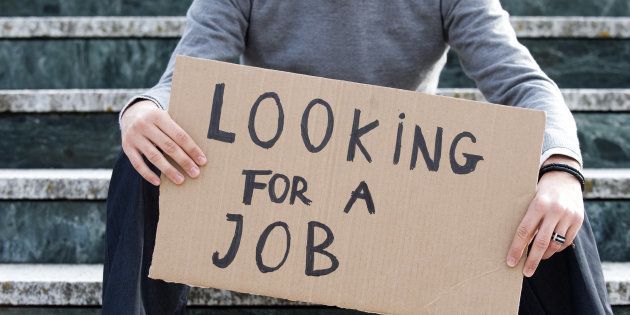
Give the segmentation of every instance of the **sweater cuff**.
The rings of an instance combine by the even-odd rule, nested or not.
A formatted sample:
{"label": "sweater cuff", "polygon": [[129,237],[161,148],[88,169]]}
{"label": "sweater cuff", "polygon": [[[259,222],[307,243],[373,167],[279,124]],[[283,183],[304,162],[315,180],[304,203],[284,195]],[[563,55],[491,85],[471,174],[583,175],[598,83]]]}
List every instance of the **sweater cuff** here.
{"label": "sweater cuff", "polygon": [[124,113],[129,107],[142,100],[148,100],[153,102],[156,106],[157,107],[164,110],[165,108],[162,106],[158,100],[148,95],[139,95],[130,99],[123,107],[120,111],[118,118],[119,125],[119,129],[121,125],[122,116]]}
{"label": "sweater cuff", "polygon": [[573,151],[567,148],[552,148],[543,152],[541,156],[540,163],[541,166],[548,158],[554,155],[560,155],[571,158],[572,159],[578,162],[580,166],[580,169],[583,169],[583,165],[582,163],[581,156]]}
{"label": "sweater cuff", "polygon": [[567,156],[577,161],[581,168],[583,167],[583,162],[577,133],[574,128],[573,131],[569,131],[552,129],[546,129],[544,136],[544,141],[542,149],[541,164],[549,157],[555,154]]}

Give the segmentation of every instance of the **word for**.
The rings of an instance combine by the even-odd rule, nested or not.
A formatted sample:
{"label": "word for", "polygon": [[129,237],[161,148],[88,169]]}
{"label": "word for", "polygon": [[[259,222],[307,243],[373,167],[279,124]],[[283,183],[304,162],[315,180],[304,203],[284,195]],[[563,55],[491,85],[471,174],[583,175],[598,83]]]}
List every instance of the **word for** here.
{"label": "word for", "polygon": [[[290,198],[289,204],[294,205],[296,198],[300,200],[306,205],[310,205],[311,200],[304,195],[308,187],[306,180],[300,176],[293,176],[291,182],[288,177],[280,173],[276,173],[268,180],[268,192],[270,200],[275,203],[280,203],[285,202],[291,186]],[[242,173],[245,177],[244,191],[243,196],[243,204],[247,205],[251,205],[252,198],[254,189],[262,190],[266,188],[267,184],[255,181],[256,176],[273,174],[271,170],[243,170]],[[279,195],[276,191],[276,184],[279,180],[282,183],[284,187]]]}

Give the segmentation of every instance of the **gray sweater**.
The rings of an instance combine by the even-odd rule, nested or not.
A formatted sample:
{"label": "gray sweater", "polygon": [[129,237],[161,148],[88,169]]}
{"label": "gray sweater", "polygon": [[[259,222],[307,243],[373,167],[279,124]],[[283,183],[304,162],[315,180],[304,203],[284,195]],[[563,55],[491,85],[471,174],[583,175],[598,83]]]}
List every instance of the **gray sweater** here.
{"label": "gray sweater", "polygon": [[457,53],[466,74],[473,79],[487,100],[493,103],[538,109],[547,112],[547,122],[541,161],[554,154],[568,155],[582,164],[575,122],[562,97],[557,85],[543,73],[526,48],[519,43],[506,13],[501,7],[498,0],[390,0],[348,1],[326,0],[309,1],[303,0],[195,0],[188,12],[186,29],[170,60],[167,68],[156,86],[131,100],[129,105],[140,99],[150,99],[163,109],[168,107],[175,54],[225,61],[238,62],[253,66],[430,93],[435,93],[449,46]]}

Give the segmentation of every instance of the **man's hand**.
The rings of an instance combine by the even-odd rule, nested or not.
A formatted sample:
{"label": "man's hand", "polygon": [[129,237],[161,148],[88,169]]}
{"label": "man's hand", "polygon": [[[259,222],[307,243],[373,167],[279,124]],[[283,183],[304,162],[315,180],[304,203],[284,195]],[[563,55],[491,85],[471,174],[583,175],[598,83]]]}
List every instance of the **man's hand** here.
{"label": "man's hand", "polygon": [[[581,226],[584,218],[584,210],[583,199],[580,182],[570,174],[558,171],[551,171],[542,176],[539,182],[536,195],[530,204],[524,217],[518,227],[507,257],[507,264],[511,267],[515,267],[533,238],[533,243],[525,263],[523,274],[527,277],[532,277],[542,258],[546,259],[570,246]],[[563,163],[579,169],[579,164],[574,160],[560,156],[552,156],[543,164],[556,163]],[[564,245],[550,239],[554,232],[566,237]]]}
{"label": "man's hand", "polygon": [[160,179],[145,163],[142,157],[143,155],[175,184],[181,184],[184,180],[184,176],[165,157],[163,153],[168,154],[190,177],[194,178],[198,176],[200,172],[198,165],[204,165],[207,160],[201,149],[183,129],[173,121],[167,112],[158,108],[152,101],[144,100],[129,107],[122,115],[121,124],[122,148],[133,166],[144,179],[156,186],[160,184]]}

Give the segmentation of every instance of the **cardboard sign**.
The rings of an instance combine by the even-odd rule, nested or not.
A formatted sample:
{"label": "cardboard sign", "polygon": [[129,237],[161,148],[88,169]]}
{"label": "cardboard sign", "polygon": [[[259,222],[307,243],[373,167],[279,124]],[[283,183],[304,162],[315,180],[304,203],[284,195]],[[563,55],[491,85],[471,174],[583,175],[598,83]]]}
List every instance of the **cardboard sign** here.
{"label": "cardboard sign", "polygon": [[511,270],[504,261],[515,230],[535,192],[545,118],[542,112],[438,96],[179,56],[176,62],[169,112],[203,149],[209,160],[198,179],[189,179],[180,187],[163,178],[160,194],[160,216],[150,277],[197,286],[217,288],[380,313],[412,314],[433,313],[477,313],[508,314],[517,312],[522,279],[522,265]]}

